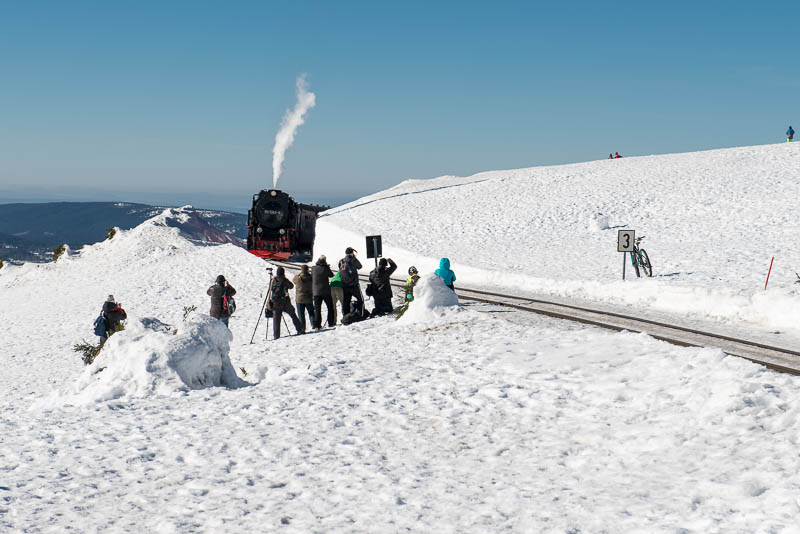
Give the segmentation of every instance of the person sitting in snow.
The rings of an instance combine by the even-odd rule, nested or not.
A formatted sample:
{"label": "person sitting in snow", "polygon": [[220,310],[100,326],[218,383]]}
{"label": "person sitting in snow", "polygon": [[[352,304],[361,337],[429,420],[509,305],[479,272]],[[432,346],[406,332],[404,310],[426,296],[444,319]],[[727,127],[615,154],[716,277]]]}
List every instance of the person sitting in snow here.
{"label": "person sitting in snow", "polygon": [[393,295],[391,290],[390,279],[391,274],[398,268],[396,264],[392,259],[380,258],[378,266],[370,273],[369,278],[370,282],[375,286],[373,297],[375,301],[375,307],[372,313],[372,317],[380,316],[392,313],[393,309],[391,301]]}
{"label": "person sitting in snow", "polygon": [[280,339],[280,331],[282,314],[285,312],[289,314],[296,329],[298,334],[304,334],[305,330],[296,313],[292,305],[288,290],[295,286],[285,277],[285,269],[282,267],[277,267],[275,276],[272,280],[268,289],[267,314],[271,313],[273,320],[273,339]]}
{"label": "person sitting in snow", "polygon": [[123,329],[121,322],[127,318],[127,314],[120,304],[116,302],[113,295],[108,295],[108,296],[102,307],[102,315],[105,323],[106,331],[106,335],[101,337],[100,340],[101,344],[105,343],[110,335]]}
{"label": "person sitting in snow", "polygon": [[617,152],[615,152],[615,159],[618,159],[623,157]]}
{"label": "person sitting in snow", "polygon": [[608,159],[614,159],[614,157],[613,153],[610,153]]}
{"label": "person sitting in snow", "polygon": [[434,273],[439,276],[447,287],[454,291],[454,282],[456,279],[455,273],[450,269],[450,260],[447,258],[440,258],[440,267]]}
{"label": "person sitting in snow", "polygon": [[792,142],[794,133],[794,131],[791,124],[786,132],[787,138],[787,142]]}
{"label": "person sitting in snow", "polygon": [[211,296],[210,316],[218,319],[227,326],[229,325],[229,315],[227,311],[223,309],[223,302],[226,297],[231,297],[235,295],[236,291],[227,281],[223,275],[218,275],[214,284],[207,291],[207,295]]}

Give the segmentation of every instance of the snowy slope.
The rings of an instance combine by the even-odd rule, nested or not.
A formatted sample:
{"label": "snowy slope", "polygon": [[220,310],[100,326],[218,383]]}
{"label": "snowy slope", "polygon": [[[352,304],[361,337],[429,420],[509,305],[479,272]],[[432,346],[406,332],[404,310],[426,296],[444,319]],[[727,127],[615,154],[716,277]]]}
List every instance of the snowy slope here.
{"label": "snowy slope", "polygon": [[[303,336],[266,341],[263,320],[251,344],[267,280],[264,262],[235,246],[198,241],[183,210],[174,210],[51,264],[0,268],[0,359],[4,372],[0,403],[0,531],[21,532],[284,532],[798,532],[800,469],[800,380],[712,350],[675,347],[641,335],[603,331],[484,305],[444,301],[435,285],[419,298],[402,321],[387,317]],[[413,192],[323,218],[317,252],[338,259],[343,242],[381,232],[389,256],[400,242],[428,273],[441,250],[449,254],[463,284],[504,269],[492,256],[476,256],[471,270],[463,267],[469,252],[450,213],[481,205],[469,191],[481,183],[415,194],[433,184],[416,181],[376,196]],[[128,330],[114,335],[93,366],[84,367],[71,345],[91,336],[91,323],[109,292],[129,311]],[[534,274],[533,251],[523,250],[519,271],[534,289],[550,290],[574,276],[575,292],[594,297],[615,283],[555,270]],[[204,290],[222,273],[237,290],[238,313],[231,320],[231,337],[205,317],[209,303]],[[684,287],[701,295],[717,295],[727,290],[711,276],[692,271],[684,276],[638,281],[625,286],[652,288],[651,295]],[[364,212],[417,197],[418,211],[385,213],[385,225],[357,227]],[[452,211],[421,208],[445,190],[454,196]],[[726,289],[744,302],[751,298],[741,280]],[[417,223],[432,230],[426,240],[407,233]],[[785,281],[767,293],[796,298]],[[562,172],[553,168],[516,171],[519,175]],[[469,180],[445,177],[432,182],[455,186]],[[513,243],[497,225],[481,229]],[[726,256],[728,248],[709,248],[712,259]],[[239,377],[224,376],[227,357]],[[555,221],[564,218],[561,206],[550,206]],[[603,271],[590,261],[586,273]],[[184,319],[185,307],[198,307]]]}
{"label": "snowy slope", "polygon": [[[447,176],[430,180],[412,180],[325,213],[318,223],[318,248],[340,250],[349,245],[364,253],[364,235],[383,234],[383,252],[406,265],[413,262],[422,272],[436,269],[439,257],[449,256],[461,285],[492,287],[546,296],[579,299],[647,313],[674,314],[692,321],[701,320],[767,330],[794,330],[800,328],[800,290],[795,272],[800,272],[800,248],[795,246],[800,227],[796,206],[800,195],[800,144],[782,144],[702,152],[617,159],[558,166],[487,172],[464,178]],[[632,229],[646,237],[643,243],[654,266],[654,278],[637,280],[628,265],[628,283],[622,283],[622,254],[616,251],[618,229]],[[772,255],[776,257],[767,292],[763,286]],[[608,227],[600,230],[596,221],[600,215],[608,218]]]}

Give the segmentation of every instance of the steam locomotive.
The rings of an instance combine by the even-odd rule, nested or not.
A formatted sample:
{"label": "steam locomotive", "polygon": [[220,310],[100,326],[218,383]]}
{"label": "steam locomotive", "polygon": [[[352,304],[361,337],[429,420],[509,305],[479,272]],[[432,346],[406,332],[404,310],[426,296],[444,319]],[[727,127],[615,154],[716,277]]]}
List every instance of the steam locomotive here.
{"label": "steam locomotive", "polygon": [[297,203],[290,195],[282,191],[273,189],[266,189],[253,196],[252,208],[248,212],[248,231],[247,248],[249,252],[262,258],[285,260],[291,257],[308,262],[312,257],[317,215],[329,207]]}

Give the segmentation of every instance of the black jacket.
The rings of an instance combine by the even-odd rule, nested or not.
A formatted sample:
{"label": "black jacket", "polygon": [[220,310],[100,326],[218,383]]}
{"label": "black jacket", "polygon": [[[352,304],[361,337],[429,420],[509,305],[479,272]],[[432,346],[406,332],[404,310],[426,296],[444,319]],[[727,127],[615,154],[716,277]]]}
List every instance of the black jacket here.
{"label": "black jacket", "polygon": [[387,298],[391,299],[393,295],[390,283],[390,275],[395,272],[397,266],[393,260],[388,259],[388,267],[378,267],[371,272],[369,278],[376,288],[374,298]]}
{"label": "black jacket", "polygon": [[236,294],[236,290],[229,284],[227,285],[215,283],[207,290],[207,294],[211,297],[210,316],[217,318],[225,317],[227,316],[223,311],[223,298],[225,295],[232,296]]}
{"label": "black jacket", "polygon": [[118,303],[105,301],[102,309],[106,325],[107,331],[114,331],[121,321],[126,319],[127,317],[126,313]]}
{"label": "black jacket", "polygon": [[339,263],[340,270],[342,270],[342,262],[346,262],[350,265],[351,269],[354,273],[356,279],[351,283],[347,285],[343,278],[342,283],[343,287],[350,287],[354,288],[358,286],[358,270],[362,268],[362,265],[358,259],[353,255],[348,255],[341,259]]}
{"label": "black jacket", "polygon": [[331,295],[329,281],[334,275],[330,267],[327,263],[320,263],[319,261],[311,268],[312,282],[312,296],[326,296]]}

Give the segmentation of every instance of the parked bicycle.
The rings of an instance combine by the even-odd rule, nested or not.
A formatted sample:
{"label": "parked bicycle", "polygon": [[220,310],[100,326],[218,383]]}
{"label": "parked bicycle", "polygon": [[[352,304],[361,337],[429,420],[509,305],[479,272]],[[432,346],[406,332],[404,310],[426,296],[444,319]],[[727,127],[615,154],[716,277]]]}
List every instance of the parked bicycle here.
{"label": "parked bicycle", "polygon": [[639,246],[640,242],[644,239],[644,235],[635,239],[634,250],[628,254],[630,254],[631,262],[636,273],[637,277],[641,277],[641,272],[647,277],[652,277],[652,267],[647,252]]}

